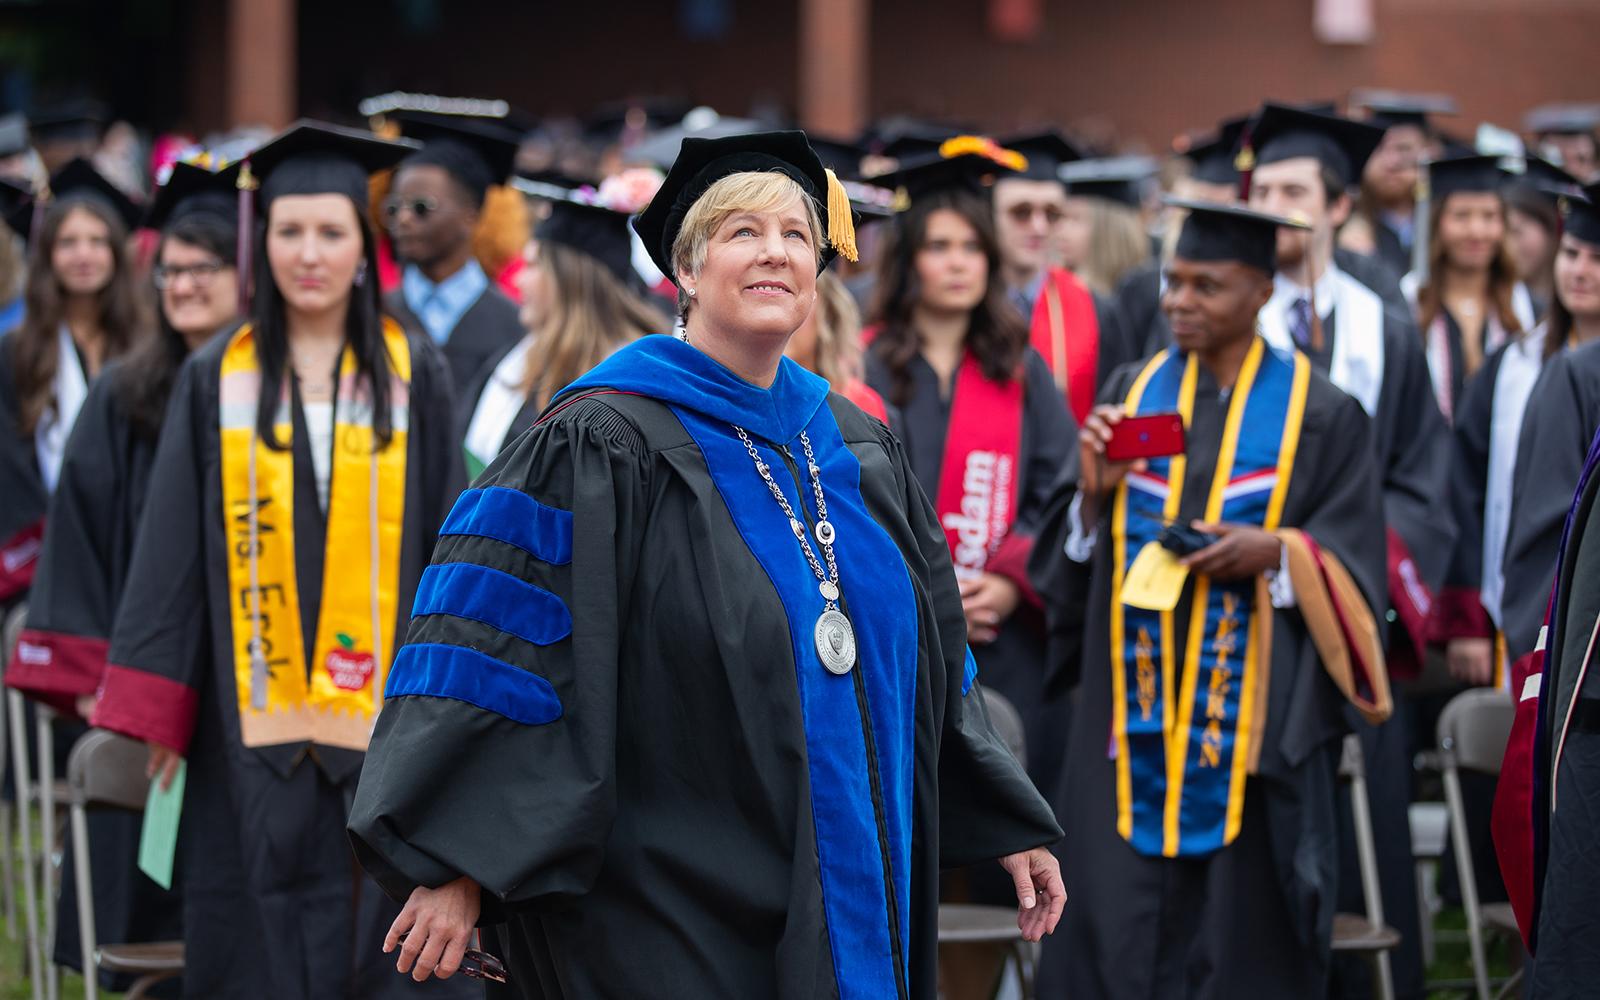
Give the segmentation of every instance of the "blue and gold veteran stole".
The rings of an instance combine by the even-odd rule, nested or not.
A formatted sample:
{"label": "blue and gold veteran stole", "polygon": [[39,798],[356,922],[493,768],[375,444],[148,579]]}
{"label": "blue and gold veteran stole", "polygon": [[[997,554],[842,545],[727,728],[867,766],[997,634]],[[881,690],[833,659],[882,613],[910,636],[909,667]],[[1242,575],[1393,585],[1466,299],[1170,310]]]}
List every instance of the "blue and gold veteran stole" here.
{"label": "blue and gold veteran stole", "polygon": [[[1247,772],[1254,761],[1265,712],[1270,663],[1262,662],[1261,626],[1256,620],[1258,581],[1219,582],[1200,575],[1192,580],[1191,616],[1182,655],[1175,648],[1174,611],[1150,611],[1121,601],[1125,577],[1136,556],[1180,513],[1186,470],[1185,455],[1150,460],[1146,473],[1128,475],[1115,491],[1112,516],[1114,566],[1111,639],[1118,832],[1140,853],[1151,856],[1203,856],[1231,843],[1239,833]],[[1249,350],[1232,393],[1204,518],[1277,529],[1291,476],[1310,379],[1310,365],[1304,355],[1282,356],[1257,337]],[[1196,355],[1183,355],[1174,347],[1152,359],[1134,382],[1124,403],[1130,415],[1179,411],[1187,428],[1192,418],[1198,370]]]}

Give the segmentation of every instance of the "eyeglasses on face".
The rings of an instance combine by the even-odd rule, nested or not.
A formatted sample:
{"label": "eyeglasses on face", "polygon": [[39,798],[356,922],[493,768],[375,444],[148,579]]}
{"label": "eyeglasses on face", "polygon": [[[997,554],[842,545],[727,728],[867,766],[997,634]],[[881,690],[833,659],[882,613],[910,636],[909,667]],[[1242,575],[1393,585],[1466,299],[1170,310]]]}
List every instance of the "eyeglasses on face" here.
{"label": "eyeglasses on face", "polygon": [[396,221],[403,210],[408,212],[420,222],[439,210],[438,202],[432,197],[421,197],[404,199],[391,197],[385,200],[382,207],[386,219],[391,222]]}
{"label": "eyeglasses on face", "polygon": [[210,285],[217,275],[226,266],[222,262],[214,260],[190,265],[157,265],[152,272],[154,282],[157,289],[166,290],[175,286],[181,278],[188,276],[195,287],[204,288]]}

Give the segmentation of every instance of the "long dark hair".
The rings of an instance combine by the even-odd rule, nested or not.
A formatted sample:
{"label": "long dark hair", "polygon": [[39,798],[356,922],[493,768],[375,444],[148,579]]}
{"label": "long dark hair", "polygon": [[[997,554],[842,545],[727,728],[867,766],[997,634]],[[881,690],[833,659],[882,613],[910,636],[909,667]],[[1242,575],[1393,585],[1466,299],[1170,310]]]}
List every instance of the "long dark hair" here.
{"label": "long dark hair", "polygon": [[[115,385],[116,399],[139,435],[151,440],[158,436],[176,373],[190,349],[186,338],[172,327],[163,309],[157,306],[157,334],[132,351],[118,371]],[[156,256],[158,263],[168,243],[175,241],[206,251],[230,269],[236,266],[237,248],[237,227],[233,221],[212,212],[196,211],[180,217],[163,232]]]}
{"label": "long dark hair", "polygon": [[53,386],[58,364],[58,331],[65,317],[65,297],[52,266],[53,252],[63,224],[72,211],[84,210],[106,225],[112,254],[112,278],[98,294],[98,322],[104,338],[101,363],[120,357],[148,333],[151,325],[148,301],[134,277],[126,246],[127,228],[111,207],[92,197],[68,197],[53,202],[44,213],[38,237],[32,244],[24,296],[26,316],[11,339],[20,414],[19,429],[23,436],[31,436],[46,413],[54,408]]}
{"label": "long dark hair", "polygon": [[[1417,306],[1419,330],[1425,339],[1434,320],[1444,311],[1442,277],[1447,261],[1447,249],[1439,238],[1440,223],[1449,199],[1448,195],[1429,206],[1428,280],[1417,290]],[[1514,291],[1519,279],[1508,241],[1502,238],[1489,269],[1489,304],[1504,330],[1512,337],[1524,331],[1514,309]],[[1470,377],[1484,361],[1479,348],[1464,338],[1463,349],[1467,364],[1466,375]],[[1499,200],[1502,223],[1508,224],[1506,202],[1502,196]]]}
{"label": "long dark hair", "polygon": [[1018,311],[1006,300],[998,243],[989,206],[975,194],[956,191],[925,195],[899,217],[883,249],[872,316],[881,325],[870,348],[887,365],[892,379],[891,402],[902,407],[908,404],[911,393],[910,363],[920,354],[922,343],[913,325],[913,311],[922,293],[914,262],[925,241],[929,218],[938,210],[954,211],[974,228],[987,261],[987,283],[984,298],[970,313],[965,345],[975,355],[987,379],[1004,382],[1016,376],[1028,343],[1028,329]]}
{"label": "long dark hair", "polygon": [[[365,379],[370,389],[372,402],[372,428],[380,448],[387,445],[392,435],[390,388],[390,364],[383,334],[383,319],[380,307],[375,236],[361,204],[352,203],[363,246],[362,280],[352,286],[346,321],[346,343],[354,352],[358,375]],[[275,424],[278,404],[288,364],[286,303],[272,276],[266,250],[266,237],[271,208],[269,204],[256,228],[253,273],[254,295],[250,315],[261,379],[256,426],[258,436],[272,449],[285,450],[288,446],[277,438]]]}

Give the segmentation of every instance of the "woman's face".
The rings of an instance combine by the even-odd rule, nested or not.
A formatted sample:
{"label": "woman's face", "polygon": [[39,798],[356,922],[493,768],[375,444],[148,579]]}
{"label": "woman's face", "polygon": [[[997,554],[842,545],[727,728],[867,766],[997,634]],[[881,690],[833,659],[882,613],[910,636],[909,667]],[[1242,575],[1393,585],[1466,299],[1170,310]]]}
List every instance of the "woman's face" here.
{"label": "woman's face", "polygon": [[1565,307],[1574,317],[1591,321],[1600,320],[1600,246],[1576,239],[1569,233],[1561,238],[1554,265],[1556,293]]}
{"label": "woman's face", "polygon": [[340,194],[285,195],[274,200],[270,205],[266,247],[271,275],[290,310],[314,315],[347,305],[363,256],[363,241],[355,206],[350,199]]}
{"label": "woman's face", "polygon": [[938,209],[929,214],[922,244],[915,253],[915,269],[920,290],[920,307],[940,312],[969,312],[982,302],[987,292],[988,259],[984,251],[977,229],[959,213],[950,209]]}
{"label": "woman's face", "polygon": [[1484,192],[1457,192],[1447,196],[1439,221],[1438,236],[1450,265],[1460,270],[1477,271],[1489,269],[1506,235],[1506,227],[1502,202],[1497,194]]}
{"label": "woman's face", "polygon": [[59,229],[51,254],[51,267],[64,293],[69,296],[91,296],[102,292],[112,280],[115,264],[110,227],[89,209],[78,207],[68,211]]}
{"label": "woman's face", "polygon": [[703,323],[741,335],[781,342],[786,341],[802,324],[816,301],[817,252],[804,204],[798,197],[776,210],[735,212],[720,223],[710,234],[704,263],[698,276],[681,272],[682,287],[695,290],[691,322],[698,312]]}
{"label": "woman's face", "polygon": [[539,243],[530,239],[525,246],[523,256],[524,266],[516,277],[521,296],[520,317],[523,327],[528,330],[536,330],[550,313],[553,306],[552,280],[549,270],[544,264]]}
{"label": "woman's face", "polygon": [[157,274],[163,313],[170,326],[192,344],[208,337],[230,322],[236,315],[239,288],[236,269],[205,249],[175,238],[169,238],[162,245]]}
{"label": "woman's face", "polygon": [[1087,198],[1079,197],[1067,197],[1062,223],[1056,228],[1055,245],[1063,267],[1075,271],[1081,268],[1089,259],[1093,221],[1093,206]]}
{"label": "woman's face", "polygon": [[1509,208],[1507,214],[1508,243],[1520,279],[1527,281],[1541,280],[1547,272],[1555,240],[1553,234],[1537,219],[1515,208]]}

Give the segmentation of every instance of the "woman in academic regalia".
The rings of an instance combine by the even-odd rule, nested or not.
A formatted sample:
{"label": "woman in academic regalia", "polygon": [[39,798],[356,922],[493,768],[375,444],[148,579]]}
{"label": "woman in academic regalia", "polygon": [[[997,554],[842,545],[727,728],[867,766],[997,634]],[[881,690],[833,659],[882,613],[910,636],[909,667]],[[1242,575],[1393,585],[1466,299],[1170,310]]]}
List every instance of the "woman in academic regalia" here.
{"label": "woman in academic regalia", "polygon": [[364,865],[406,907],[386,942],[414,978],[456,974],[475,922],[501,922],[511,988],[523,997],[934,998],[938,868],[1000,857],[1017,885],[1024,937],[1039,940],[1059,914],[1052,815],[990,727],[966,645],[959,599],[944,541],[897,440],[781,352],[814,304],[816,276],[835,248],[856,252],[843,195],[798,131],[685,140],[677,163],[635,226],[657,264],[680,288],[684,337],[640,337],[556,397],[538,424],[499,457],[452,509],[393,673],[349,827]]}
{"label": "woman in academic regalia", "polygon": [[627,211],[564,200],[555,203],[526,246],[520,280],[522,296],[521,318],[529,334],[490,360],[464,403],[464,443],[469,476],[475,478],[499,453],[532,425],[553,395],[626,344],[644,335],[669,331],[671,323],[638,293],[640,283],[631,264],[632,246]]}
{"label": "woman in academic regalia", "polygon": [[1487,356],[1515,336],[1535,326],[1533,300],[1519,279],[1507,241],[1507,208],[1501,192],[1508,176],[1493,156],[1468,156],[1434,161],[1427,165],[1429,195],[1427,272],[1408,274],[1401,284],[1415,307],[1419,329],[1423,336],[1435,394],[1443,415],[1451,421],[1468,380],[1478,371]]}
{"label": "woman in academic regalia", "polygon": [[[180,161],[145,215],[144,227],[161,231],[153,279],[160,298],[157,332],[123,358],[109,364],[90,387],[67,445],[29,600],[27,623],[4,678],[7,686],[50,704],[63,716],[88,718],[101,682],[112,622],[123,591],[166,405],[178,369],[187,354],[236,320],[238,302],[236,209],[232,197],[233,177]],[[141,817],[116,810],[95,810],[88,816],[95,886],[95,926],[98,939],[125,944],[181,937],[180,900],[146,878],[136,867]],[[83,966],[70,848],[63,865],[54,953],[55,963],[76,968]],[[126,978],[101,975],[106,988],[126,988]]]}
{"label": "woman in academic regalia", "polygon": [[128,233],[138,220],[140,209],[83,160],[69,162],[51,180],[52,200],[47,204],[32,242],[23,323],[0,338],[0,542],[0,609],[22,598],[32,581],[43,534],[47,502],[58,478],[66,441],[88,388],[105,363],[126,353],[151,330],[148,310],[134,277],[126,246]]}
{"label": "woman in academic regalia", "polygon": [[913,163],[880,182],[896,184],[905,190],[910,206],[895,221],[882,257],[874,327],[868,331],[867,383],[902,415],[901,437],[920,487],[931,499],[953,555],[977,666],[986,683],[1018,707],[1028,737],[1028,771],[1040,789],[1053,790],[1064,738],[1068,676],[1048,676],[1043,616],[1026,571],[1037,520],[1072,446],[1074,425],[1046,362],[1029,344],[1028,329],[1006,298],[984,179],[1008,169],[985,154],[968,152]]}
{"label": "woman in academic regalia", "polygon": [[392,165],[409,148],[361,133],[302,121],[256,150],[240,167],[243,209],[258,211],[250,273],[255,292],[247,323],[195,349],[179,370],[160,437],[92,723],[148,742],[152,773],[165,784],[186,767],[178,865],[183,875],[187,997],[386,996],[404,987],[373,955],[395,910],[355,867],[343,828],[389,664],[446,505],[460,484],[449,375],[435,347],[379,313],[372,233],[362,214],[369,171]]}

